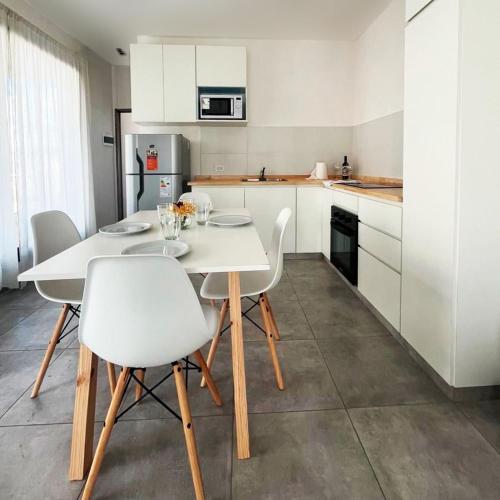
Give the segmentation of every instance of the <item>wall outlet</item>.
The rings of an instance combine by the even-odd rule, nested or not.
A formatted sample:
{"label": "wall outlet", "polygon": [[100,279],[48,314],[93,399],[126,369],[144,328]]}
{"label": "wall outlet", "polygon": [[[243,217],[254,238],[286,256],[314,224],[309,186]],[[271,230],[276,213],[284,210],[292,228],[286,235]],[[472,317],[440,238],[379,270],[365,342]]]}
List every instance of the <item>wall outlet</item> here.
{"label": "wall outlet", "polygon": [[220,173],[224,172],[224,165],[220,164],[216,164],[218,165],[215,165],[215,172]]}

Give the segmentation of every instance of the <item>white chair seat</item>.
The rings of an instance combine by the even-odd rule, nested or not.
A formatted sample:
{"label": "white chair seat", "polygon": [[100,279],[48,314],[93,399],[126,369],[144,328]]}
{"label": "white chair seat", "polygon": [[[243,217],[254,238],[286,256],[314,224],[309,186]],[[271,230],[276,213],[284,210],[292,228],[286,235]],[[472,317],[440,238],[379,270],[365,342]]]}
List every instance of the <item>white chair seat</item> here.
{"label": "white chair seat", "polygon": [[[240,272],[240,296],[243,297],[255,295],[268,291],[274,275],[274,271],[262,271]],[[221,300],[229,298],[228,287],[228,277],[227,273],[209,273],[203,283],[199,294],[204,298],[214,300]]]}
{"label": "white chair seat", "polygon": [[37,291],[46,299],[58,303],[81,304],[83,296],[85,281],[78,279],[73,280],[58,280],[42,281],[36,282]]}

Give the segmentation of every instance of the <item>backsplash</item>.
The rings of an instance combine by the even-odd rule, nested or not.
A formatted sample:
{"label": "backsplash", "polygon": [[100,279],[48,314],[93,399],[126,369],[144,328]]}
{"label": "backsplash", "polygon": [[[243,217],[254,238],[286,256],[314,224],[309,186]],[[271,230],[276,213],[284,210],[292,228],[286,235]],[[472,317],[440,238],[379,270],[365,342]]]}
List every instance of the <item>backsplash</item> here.
{"label": "backsplash", "polygon": [[264,165],[268,174],[307,174],[313,169],[316,161],[326,161],[332,174],[334,165],[342,159],[343,155],[351,155],[352,135],[352,127],[285,127],[201,126],[200,163],[202,175],[256,174]]}
{"label": "backsplash", "polygon": [[357,175],[389,177],[403,178],[403,110],[353,127],[352,160]]}

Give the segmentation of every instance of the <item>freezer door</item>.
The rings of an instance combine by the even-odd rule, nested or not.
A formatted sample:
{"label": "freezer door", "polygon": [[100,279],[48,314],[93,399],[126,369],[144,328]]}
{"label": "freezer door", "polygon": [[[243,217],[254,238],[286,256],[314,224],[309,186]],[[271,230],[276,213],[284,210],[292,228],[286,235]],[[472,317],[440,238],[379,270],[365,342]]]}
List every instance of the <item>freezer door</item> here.
{"label": "freezer door", "polygon": [[158,151],[158,168],[157,173],[174,174],[183,173],[183,163],[182,159],[183,151],[183,137],[181,134],[159,135],[136,135],[136,144],[137,152],[146,166],[147,149],[152,146]]}
{"label": "freezer door", "polygon": [[147,174],[143,176],[142,194],[141,191],[141,176],[137,175],[126,175],[126,214],[128,216],[140,210],[156,210],[158,203],[167,203],[176,202],[183,191],[183,181],[181,175],[161,175]]}

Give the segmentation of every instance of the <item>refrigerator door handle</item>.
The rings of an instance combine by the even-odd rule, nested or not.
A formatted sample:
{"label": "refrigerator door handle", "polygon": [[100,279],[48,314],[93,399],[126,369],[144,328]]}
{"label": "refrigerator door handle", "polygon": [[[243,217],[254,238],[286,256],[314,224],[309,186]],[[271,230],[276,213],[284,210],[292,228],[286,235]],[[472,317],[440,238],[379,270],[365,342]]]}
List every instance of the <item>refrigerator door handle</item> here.
{"label": "refrigerator door handle", "polygon": [[139,190],[137,194],[137,209],[138,207],[139,201],[142,196],[144,193],[144,163],[138,152],[138,148],[136,148],[136,159],[138,163],[139,167]]}

